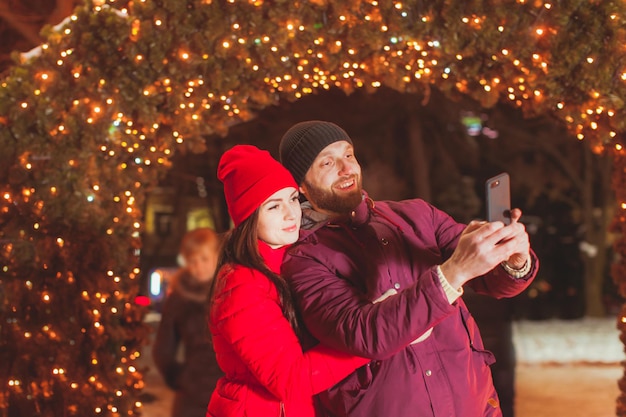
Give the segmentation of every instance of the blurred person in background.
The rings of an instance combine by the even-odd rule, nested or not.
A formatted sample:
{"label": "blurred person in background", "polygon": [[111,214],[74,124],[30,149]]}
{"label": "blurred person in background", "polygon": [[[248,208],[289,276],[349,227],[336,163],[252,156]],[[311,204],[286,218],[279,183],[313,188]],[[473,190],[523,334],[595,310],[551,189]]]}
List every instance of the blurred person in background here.
{"label": "blurred person in background", "polygon": [[[173,279],[170,290],[163,307],[162,316],[153,348],[153,355],[156,366],[168,386],[176,392],[171,417],[205,417],[207,406],[217,381],[223,374],[218,366],[209,334],[207,322],[209,289],[215,273],[219,254],[220,242],[218,235],[211,228],[198,228],[187,233],[182,239],[180,253],[184,266]],[[181,345],[183,349],[182,359],[178,355]]]}

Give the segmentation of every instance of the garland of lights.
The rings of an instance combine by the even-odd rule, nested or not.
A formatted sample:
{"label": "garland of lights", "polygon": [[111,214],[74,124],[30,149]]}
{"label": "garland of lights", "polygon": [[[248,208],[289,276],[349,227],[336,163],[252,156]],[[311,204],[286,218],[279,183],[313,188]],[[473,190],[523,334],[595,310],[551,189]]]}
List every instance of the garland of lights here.
{"label": "garland of lights", "polygon": [[[47,30],[47,44],[15,58],[20,61],[0,84],[0,359],[0,409],[41,416],[137,415],[142,407],[136,396],[144,384],[135,363],[146,331],[141,324],[142,312],[131,302],[137,290],[139,235],[142,228],[140,211],[146,191],[167,168],[174,149],[202,150],[203,135],[227,132],[229,126],[252,118],[255,112],[282,99],[293,100],[322,89],[339,88],[349,93],[358,87],[372,91],[383,85],[407,92],[421,91],[431,84],[450,95],[467,94],[487,107],[506,100],[529,114],[550,114],[567,125],[579,140],[585,139],[596,152],[611,152],[615,158],[614,188],[620,205],[612,229],[621,235],[615,247],[621,258],[612,271],[622,294],[626,297],[626,156],[624,152],[626,65],[624,50],[625,2],[559,2],[512,0],[497,2],[478,1],[274,0],[111,0],[90,2],[61,24]],[[626,417],[626,394],[618,399],[618,415]],[[619,323],[626,343],[626,309]],[[619,385],[626,393],[626,378]]]}

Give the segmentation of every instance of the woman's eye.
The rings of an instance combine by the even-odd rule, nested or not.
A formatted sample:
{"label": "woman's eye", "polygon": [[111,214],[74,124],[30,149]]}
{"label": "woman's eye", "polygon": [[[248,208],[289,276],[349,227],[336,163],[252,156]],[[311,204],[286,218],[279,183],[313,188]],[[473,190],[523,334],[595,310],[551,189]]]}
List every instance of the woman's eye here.
{"label": "woman's eye", "polygon": [[278,205],[272,205],[274,206],[270,206],[269,205],[268,210],[274,210],[278,208]]}
{"label": "woman's eye", "polygon": [[292,197],[290,201],[293,202],[299,201],[299,196],[295,195],[297,196]]}

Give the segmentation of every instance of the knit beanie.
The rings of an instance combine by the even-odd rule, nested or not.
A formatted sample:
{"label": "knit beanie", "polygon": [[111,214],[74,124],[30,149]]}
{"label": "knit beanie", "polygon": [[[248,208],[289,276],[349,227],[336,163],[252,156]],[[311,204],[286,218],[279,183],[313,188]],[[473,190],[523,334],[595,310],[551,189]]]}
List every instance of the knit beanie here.
{"label": "knit beanie", "polygon": [[342,141],[346,141],[352,144],[352,141],[349,136],[342,128],[331,122],[313,120],[298,123],[291,127],[283,136],[280,143],[279,148],[280,159],[282,163],[292,174],[298,184],[302,184],[305,176],[313,162],[320,152],[327,146],[335,142]]}
{"label": "knit beanie", "polygon": [[224,191],[229,213],[236,227],[245,220],[266,200],[274,193],[284,188],[290,187],[299,188],[289,171],[283,166],[266,151],[250,145],[237,145],[224,153],[220,159],[218,166],[217,176],[224,185]]}

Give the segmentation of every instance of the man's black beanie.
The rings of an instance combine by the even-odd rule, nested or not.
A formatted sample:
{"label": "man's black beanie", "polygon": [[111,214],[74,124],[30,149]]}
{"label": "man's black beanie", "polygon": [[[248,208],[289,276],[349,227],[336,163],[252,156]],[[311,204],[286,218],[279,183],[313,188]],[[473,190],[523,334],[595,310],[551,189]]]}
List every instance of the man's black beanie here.
{"label": "man's black beanie", "polygon": [[297,183],[301,185],[306,174],[315,159],[322,150],[327,146],[335,142],[342,141],[346,141],[352,144],[352,141],[349,136],[342,128],[331,122],[313,120],[298,123],[291,127],[282,137],[279,147],[279,151],[281,163],[289,170],[294,177]]}

